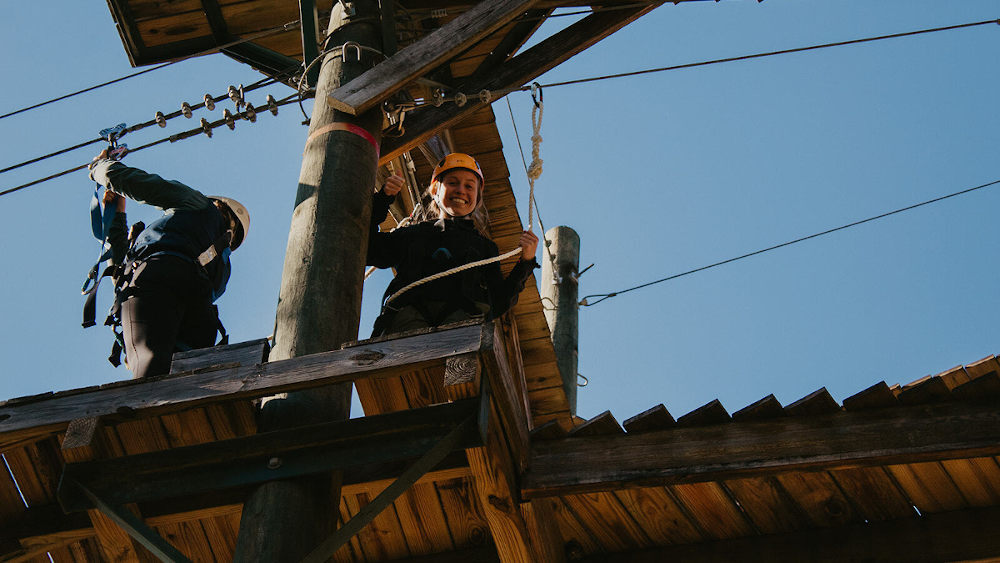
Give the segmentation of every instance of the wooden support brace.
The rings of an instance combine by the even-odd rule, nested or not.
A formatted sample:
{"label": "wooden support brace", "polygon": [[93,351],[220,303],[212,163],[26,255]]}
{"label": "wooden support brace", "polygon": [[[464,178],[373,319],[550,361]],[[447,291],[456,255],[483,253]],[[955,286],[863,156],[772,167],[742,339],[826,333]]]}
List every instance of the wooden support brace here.
{"label": "wooden support brace", "polygon": [[96,506],[137,541],[164,562],[189,563],[189,559],[133,514],[123,507],[109,505],[95,495],[80,483],[74,483],[91,501]]}
{"label": "wooden support brace", "polygon": [[466,419],[435,445],[422,457],[411,466],[395,481],[340,528],[303,559],[303,563],[324,563],[345,543],[415,483],[423,475],[429,471],[462,442],[466,433],[472,428],[474,418]]}
{"label": "wooden support brace", "polygon": [[[89,461],[108,456],[108,448],[103,436],[101,420],[97,417],[90,417],[71,421],[68,426],[61,447],[64,460],[69,463]],[[117,525],[111,517],[97,509],[89,509],[87,514],[93,526],[98,543],[105,557],[111,561],[144,561],[151,560],[150,554],[134,542],[125,529]],[[138,507],[134,505],[121,507],[131,512],[139,518]]]}
{"label": "wooden support brace", "polygon": [[490,33],[506,24],[538,0],[483,0],[459,16],[348,83],[339,87],[329,95],[329,103],[333,108],[358,116],[375,106],[416,78],[422,76]]}
{"label": "wooden support brace", "polygon": [[[92,508],[92,504],[71,483],[84,482],[92,492],[112,504],[182,497],[219,490],[355,467],[377,467],[381,464],[411,460],[421,455],[456,424],[474,413],[478,403],[474,398],[425,408],[270,432],[215,442],[104,460],[66,464],[58,494],[60,503],[67,512]],[[477,435],[463,436],[462,448],[482,443]]]}

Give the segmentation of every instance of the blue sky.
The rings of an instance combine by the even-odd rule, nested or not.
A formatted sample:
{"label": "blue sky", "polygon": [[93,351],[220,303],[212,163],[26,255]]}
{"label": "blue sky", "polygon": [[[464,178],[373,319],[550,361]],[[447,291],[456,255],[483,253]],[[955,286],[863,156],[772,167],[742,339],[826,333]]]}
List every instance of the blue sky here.
{"label": "blue sky", "polygon": [[[535,191],[545,226],[569,225],[581,233],[583,265],[596,264],[581,278],[581,295],[620,290],[1000,178],[997,52],[1000,27],[988,26],[544,90],[543,170]],[[591,383],[579,392],[579,414],[588,418],[609,408],[620,421],[661,402],[677,417],[716,398],[731,412],[773,393],[784,405],[825,386],[838,401],[877,382],[905,383],[997,352],[998,186],[606,300],[580,311],[580,371]],[[111,333],[101,326],[82,330],[80,286],[99,249],[89,232],[88,206],[94,185],[81,172],[0,197],[0,229],[5,239],[0,301],[1,399],[127,379],[130,373],[106,363]],[[1000,3],[994,1],[865,0],[728,0],[667,4],[539,79],[541,84],[999,18]],[[234,277],[219,306],[234,342],[270,335],[306,129],[296,105],[256,122],[135,153],[125,161],[212,193],[230,194],[249,206],[254,220],[247,242],[234,256]],[[0,26],[0,70],[5,79],[2,113],[132,72],[105,2],[61,2],[42,20],[28,4],[11,4]],[[184,62],[50,106],[0,120],[0,131],[7,139],[1,168],[96,137],[97,130],[121,122],[134,123],[261,77],[220,54]],[[493,103],[522,217],[526,219],[528,190],[505,101]],[[82,164],[98,151],[97,145],[0,175],[3,189]],[[360,334],[367,335],[388,277],[379,274],[368,281]],[[180,117],[164,129],[148,128],[123,140],[134,147],[196,126]],[[520,93],[509,96],[525,151],[529,150],[530,96]],[[273,86],[248,95],[251,104],[292,93],[287,87]],[[132,203],[130,220],[156,215]],[[542,28],[547,34],[572,18],[561,18]],[[223,103],[206,117],[219,119]],[[105,292],[99,310],[111,301]]]}

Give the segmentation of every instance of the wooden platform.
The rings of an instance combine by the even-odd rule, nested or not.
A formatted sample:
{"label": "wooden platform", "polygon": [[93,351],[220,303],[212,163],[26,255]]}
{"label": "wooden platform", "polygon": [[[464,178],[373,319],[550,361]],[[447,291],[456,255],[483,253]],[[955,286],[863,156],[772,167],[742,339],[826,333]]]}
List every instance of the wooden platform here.
{"label": "wooden platform", "polygon": [[[518,452],[516,433],[501,411],[516,410],[514,388],[493,399],[492,430],[510,438],[510,461],[516,488],[511,501],[483,493],[475,447],[458,450],[396,500],[335,555],[337,561],[406,560],[434,554],[478,561],[498,561],[511,540],[499,535],[490,513],[519,514],[522,522],[543,514],[549,529],[532,524],[558,560],[619,561],[690,561],[752,560],[841,561],[863,556],[880,561],[939,561],[1000,558],[1000,543],[993,532],[1000,519],[1000,363],[992,357],[902,386],[875,385],[838,404],[822,389],[787,406],[769,396],[730,415],[715,401],[675,419],[660,404],[619,424],[606,412],[567,432],[557,421],[526,431],[527,448]],[[478,369],[494,386],[505,371],[503,327],[469,325],[392,340],[361,342],[343,350],[271,364],[231,365],[174,375],[151,382],[130,382],[0,403],[0,445],[6,465],[0,476],[0,543],[3,560],[26,561],[85,561],[150,558],[96,510],[63,514],[57,499],[60,477],[119,466],[152,476],[157,454],[198,467],[188,446],[221,444],[254,434],[251,398],[279,390],[350,380],[366,385],[366,401],[409,416],[392,423],[394,433],[415,429],[436,435],[420,418],[420,407],[478,395],[472,378]],[[191,493],[192,482],[171,489],[185,494],[167,498],[143,498],[127,505],[189,558],[196,561],[228,561],[232,554],[244,490],[238,478],[231,487],[214,487],[210,493]],[[355,515],[391,483],[415,454],[396,446],[386,428],[373,419],[374,426],[323,434],[319,430],[303,433],[299,447],[331,440],[362,439],[378,427],[385,452],[401,452],[402,459],[359,462],[348,470],[338,514],[343,522]],[[113,491],[127,491],[141,479],[125,472]],[[249,457],[246,468],[269,463],[268,456]],[[394,388],[410,403],[390,400]],[[414,349],[426,350],[425,359],[411,357]],[[439,425],[454,415],[436,414]],[[99,419],[97,426],[73,421]]]}

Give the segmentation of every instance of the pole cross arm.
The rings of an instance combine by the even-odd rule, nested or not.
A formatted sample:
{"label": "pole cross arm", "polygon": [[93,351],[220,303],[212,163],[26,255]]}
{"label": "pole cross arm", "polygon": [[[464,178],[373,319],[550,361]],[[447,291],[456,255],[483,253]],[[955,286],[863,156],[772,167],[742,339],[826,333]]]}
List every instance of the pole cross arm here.
{"label": "pole cross arm", "polygon": [[509,22],[539,0],[483,0],[451,21],[372,68],[353,80],[331,92],[328,97],[330,105],[336,109],[355,115],[359,115],[374,107],[417,78],[426,74]]}
{"label": "pole cross arm", "polygon": [[[534,80],[539,76],[598,42],[658,6],[659,2],[617,10],[593,13],[525,50],[486,74],[474,77],[460,86],[464,92],[478,92],[482,90],[501,91],[519,87]],[[406,132],[400,137],[384,139],[381,147],[380,164],[398,157],[402,153],[423,142],[442,129],[452,126],[486,104],[473,95],[465,105],[447,104],[440,107],[423,108],[406,119]]]}
{"label": "pole cross arm", "polygon": [[[91,492],[113,505],[181,497],[337,470],[356,468],[375,474],[372,469],[402,463],[417,458],[451,432],[462,421],[476,414],[480,400],[474,398],[424,408],[276,431],[216,442],[108,459],[66,464],[58,491],[59,502],[67,513],[95,507]],[[482,444],[478,431],[460,433],[445,454]]]}

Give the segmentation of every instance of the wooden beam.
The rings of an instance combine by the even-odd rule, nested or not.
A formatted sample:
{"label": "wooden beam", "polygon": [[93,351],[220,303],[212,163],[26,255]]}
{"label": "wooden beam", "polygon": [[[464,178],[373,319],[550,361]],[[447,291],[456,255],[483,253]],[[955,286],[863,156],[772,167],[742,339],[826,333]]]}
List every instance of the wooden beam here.
{"label": "wooden beam", "polygon": [[160,414],[218,400],[248,399],[276,393],[348,382],[371,377],[388,377],[428,366],[450,356],[478,351],[481,346],[481,326],[473,325],[404,338],[370,343],[363,342],[347,348],[252,366],[226,366],[200,373],[186,373],[112,383],[104,386],[55,393],[36,400],[12,400],[0,406],[0,451],[9,444],[34,436],[62,431],[71,420],[99,416],[113,416],[123,414],[130,416]]}
{"label": "wooden beam", "polygon": [[415,483],[456,447],[465,442],[465,435],[471,431],[475,433],[475,416],[470,416],[459,424],[406,470],[403,474],[328,538],[319,545],[304,559],[302,563],[322,563],[330,559],[336,551]]}
{"label": "wooden beam", "polygon": [[[97,509],[91,509],[87,512],[93,526],[99,546],[108,561],[149,561],[154,560],[149,552],[140,547],[126,531],[115,523],[109,516]],[[83,462],[107,457],[109,449],[104,438],[103,428],[98,417],[73,420],[68,426],[61,445],[63,459],[67,462]],[[133,505],[124,508],[138,517],[142,517],[137,507]]]}
{"label": "wooden beam", "polygon": [[[478,408],[476,399],[383,415],[324,423],[203,444],[110,459],[67,464],[61,482],[71,485],[59,487],[59,500],[66,511],[91,508],[89,495],[85,496],[71,483],[80,483],[106,502],[113,505],[191,495],[209,491],[313,474],[350,467],[364,467],[389,461],[413,459],[421,455],[464,418],[474,415]],[[462,447],[470,447],[481,442],[475,432],[462,436]]]}
{"label": "wooden beam", "polygon": [[[531,563],[541,561],[557,563],[563,560],[563,550],[552,526],[551,516],[541,507],[536,511],[534,507],[522,505],[516,483],[516,478],[520,468],[517,451],[527,452],[527,418],[520,404],[513,395],[512,372],[508,363],[502,332],[496,323],[483,325],[483,361],[487,374],[482,393],[489,398],[489,409],[480,414],[488,421],[479,425],[487,427],[484,446],[466,450],[474,487],[495,544],[500,561],[507,563]],[[524,444],[520,447],[515,443],[522,440]],[[462,387],[456,386],[455,393]]]}
{"label": "wooden beam", "polygon": [[[601,40],[662,3],[658,2],[642,7],[594,13],[564,29],[511,59],[487,77],[463,85],[463,92],[476,94],[481,90],[501,91],[522,86]],[[423,108],[406,119],[406,133],[402,137],[384,139],[381,148],[380,164],[384,164],[425,141],[439,131],[460,121],[478,109],[483,103],[475,96],[469,96],[468,102],[463,108],[451,103],[435,108],[431,107]]]}
{"label": "wooden beam", "polygon": [[377,105],[416,78],[424,75],[515,18],[538,0],[483,0],[453,20],[406,47],[391,57],[329,94],[329,103],[333,108],[355,115],[361,114]]}
{"label": "wooden beam", "polygon": [[124,507],[110,505],[78,483],[76,484],[98,509],[99,509],[137,541],[162,561],[166,562],[187,563],[191,562],[187,557]]}
{"label": "wooden beam", "polygon": [[522,495],[531,498],[645,486],[714,481],[737,478],[767,476],[789,471],[811,471],[1000,455],[1000,412],[995,401],[988,404],[954,402],[798,418],[792,417],[691,428],[682,428],[618,437],[571,438],[533,443],[529,468],[522,478]]}
{"label": "wooden beam", "polygon": [[658,563],[663,561],[767,563],[775,561],[794,561],[804,563],[838,563],[844,561],[866,561],[920,563],[947,561],[993,560],[1000,557],[1000,534],[995,533],[1000,525],[1000,508],[992,507],[924,515],[920,517],[784,534],[767,535],[703,543],[680,545],[626,553],[604,554],[584,559],[584,563]]}

